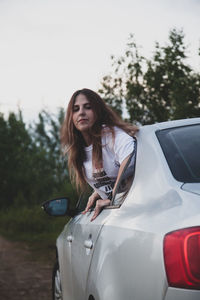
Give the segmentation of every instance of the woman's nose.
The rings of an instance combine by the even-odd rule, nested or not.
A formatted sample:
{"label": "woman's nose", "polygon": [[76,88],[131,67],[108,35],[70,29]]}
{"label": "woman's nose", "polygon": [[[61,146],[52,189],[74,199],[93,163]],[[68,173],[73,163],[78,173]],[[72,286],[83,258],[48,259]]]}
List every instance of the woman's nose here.
{"label": "woman's nose", "polygon": [[85,114],[85,110],[84,107],[81,106],[79,110],[79,114]]}

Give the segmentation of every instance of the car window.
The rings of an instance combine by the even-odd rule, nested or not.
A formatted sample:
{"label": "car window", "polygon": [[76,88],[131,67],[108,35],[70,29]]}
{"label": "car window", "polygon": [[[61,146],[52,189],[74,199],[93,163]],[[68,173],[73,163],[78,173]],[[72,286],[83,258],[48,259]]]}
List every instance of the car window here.
{"label": "car window", "polygon": [[160,143],[161,147],[163,151],[170,169],[172,173],[176,180],[187,183],[191,183],[200,182],[200,128],[200,124],[196,124],[194,125],[185,126],[179,127],[166,129],[157,131],[156,134]]}
{"label": "car window", "polygon": [[135,172],[136,157],[137,149],[137,142],[135,139],[135,148],[128,160],[122,173],[116,188],[116,192],[113,196],[112,203],[113,206],[119,206],[122,204],[126,197],[129,191],[133,181]]}

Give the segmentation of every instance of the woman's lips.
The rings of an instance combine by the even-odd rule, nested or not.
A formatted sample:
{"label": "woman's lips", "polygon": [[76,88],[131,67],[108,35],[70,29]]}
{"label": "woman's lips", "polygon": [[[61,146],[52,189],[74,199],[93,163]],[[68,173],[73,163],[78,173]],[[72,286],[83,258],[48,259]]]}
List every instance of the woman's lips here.
{"label": "woman's lips", "polygon": [[78,122],[78,123],[83,122],[89,121],[86,119],[80,119]]}

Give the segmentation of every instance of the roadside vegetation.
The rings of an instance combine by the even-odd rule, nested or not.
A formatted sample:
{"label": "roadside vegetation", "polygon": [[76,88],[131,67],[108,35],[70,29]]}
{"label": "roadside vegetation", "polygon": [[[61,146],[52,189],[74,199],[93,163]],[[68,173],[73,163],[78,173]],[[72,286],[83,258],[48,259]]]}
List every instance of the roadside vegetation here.
{"label": "roadside vegetation", "polygon": [[10,113],[7,119],[0,113],[0,151],[1,155],[0,166],[1,173],[0,178],[0,234],[10,239],[26,242],[35,249],[47,252],[54,248],[56,237],[68,220],[66,217],[58,218],[49,217],[41,210],[41,204],[45,201],[53,198],[65,196],[69,197],[74,206],[78,196],[70,182],[67,170],[67,162],[61,154],[59,136],[60,125],[62,122],[64,113],[61,108],[56,115],[51,115],[45,111],[41,112],[38,117],[38,121],[30,125],[25,124],[21,110],[16,114]]}
{"label": "roadside vegetation", "polygon": [[[70,182],[67,166],[67,160],[63,158],[60,147],[59,134],[65,111],[61,108],[55,114],[51,114],[44,110],[39,113],[37,121],[32,124],[26,124],[23,119],[23,111],[16,113],[11,112],[7,119],[0,112],[0,152],[1,156],[0,167],[0,234],[11,239],[26,242],[34,249],[35,253],[42,253],[46,257],[54,251],[56,237],[67,222],[67,217],[53,218],[46,215],[41,208],[41,204],[46,200],[62,196],[68,196],[74,206],[78,198],[77,193]],[[130,36],[124,55],[117,58],[113,56],[111,72],[103,78],[99,92],[106,102],[114,108],[119,114],[123,115],[123,106],[126,110],[126,120],[140,124],[149,124],[163,121],[200,116],[200,74],[188,65],[188,49],[185,44],[183,32],[173,29],[169,34],[169,39],[163,47],[156,42],[152,59],[146,59],[140,54],[133,35]]]}

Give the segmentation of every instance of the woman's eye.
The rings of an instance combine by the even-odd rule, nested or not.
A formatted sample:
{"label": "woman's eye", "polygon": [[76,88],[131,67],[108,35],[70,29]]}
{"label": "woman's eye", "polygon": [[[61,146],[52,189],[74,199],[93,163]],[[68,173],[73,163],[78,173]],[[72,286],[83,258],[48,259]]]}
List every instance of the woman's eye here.
{"label": "woman's eye", "polygon": [[88,105],[85,105],[86,110],[87,109],[91,109],[91,105],[90,104],[86,104]]}
{"label": "woman's eye", "polygon": [[78,106],[74,106],[73,108],[73,112],[77,112],[79,109],[79,107]]}

